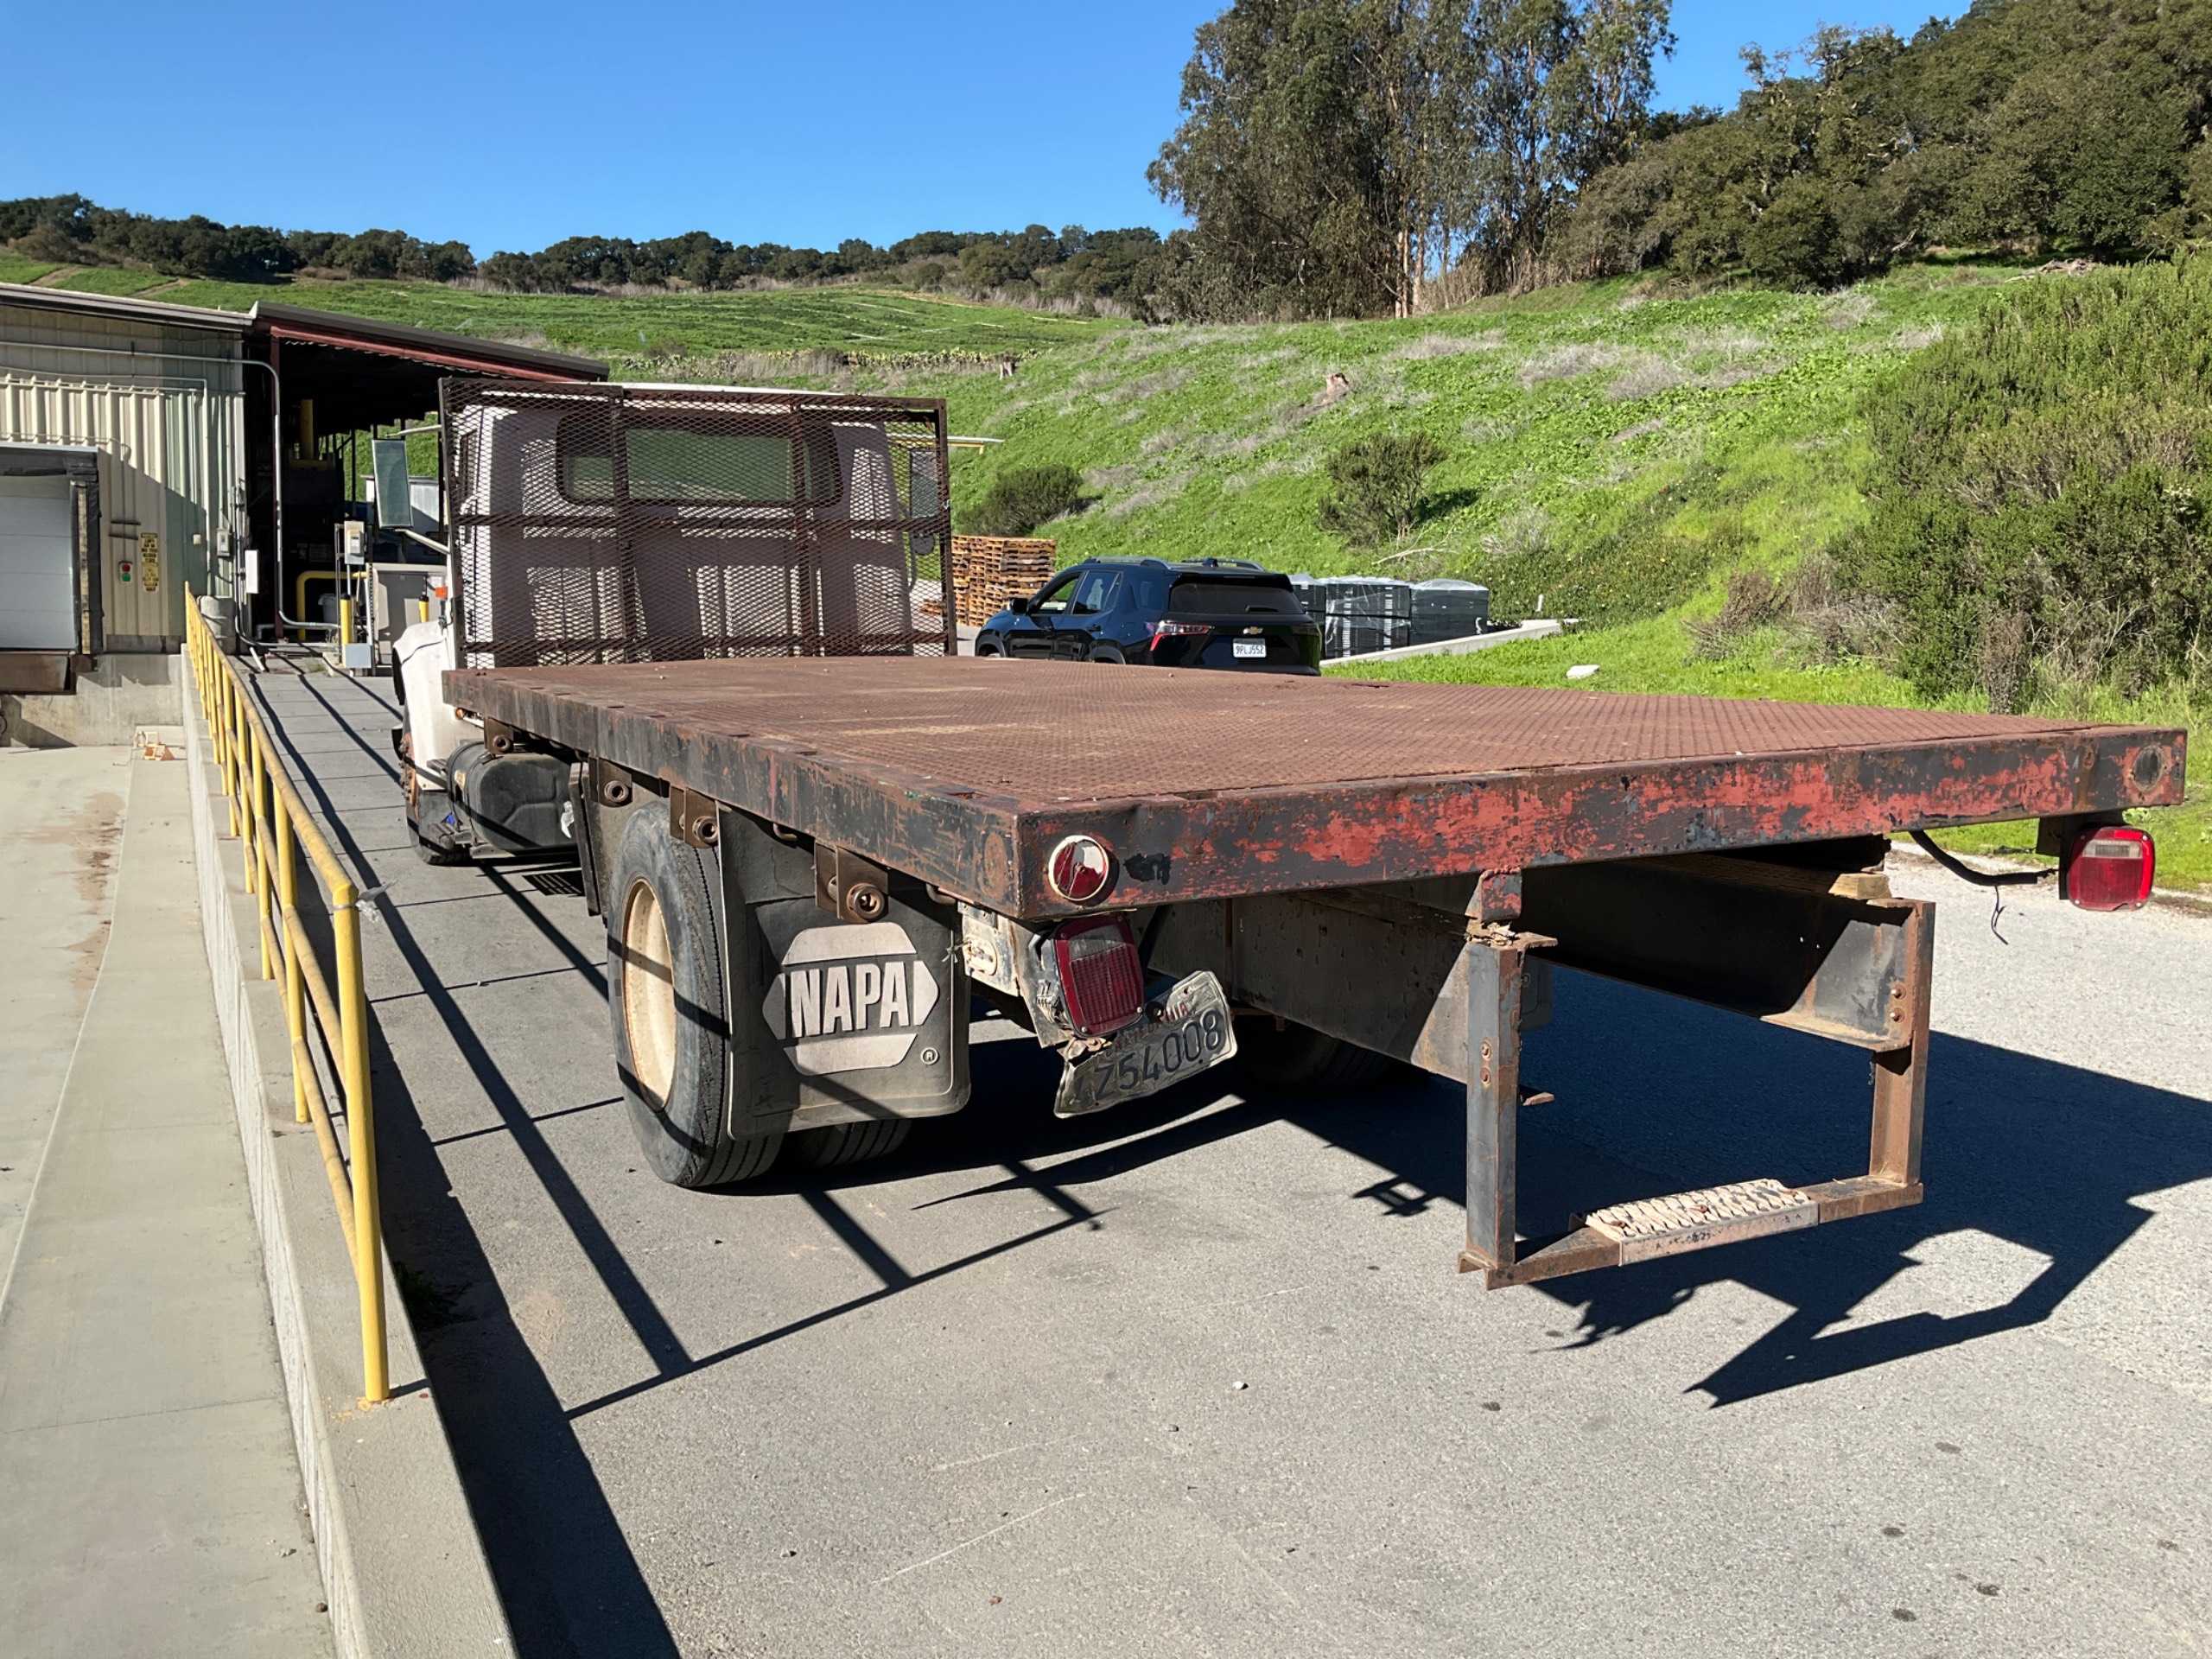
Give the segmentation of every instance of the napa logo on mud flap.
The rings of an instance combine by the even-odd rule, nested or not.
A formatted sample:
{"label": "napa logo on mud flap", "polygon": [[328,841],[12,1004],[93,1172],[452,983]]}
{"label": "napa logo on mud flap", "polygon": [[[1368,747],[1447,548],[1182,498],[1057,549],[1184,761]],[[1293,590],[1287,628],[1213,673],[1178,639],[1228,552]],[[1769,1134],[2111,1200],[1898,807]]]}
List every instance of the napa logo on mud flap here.
{"label": "napa logo on mud flap", "polygon": [[763,1015],[801,1074],[812,1075],[893,1066],[905,1059],[940,998],[938,982],[905,930],[895,922],[810,928],[796,935],[782,956],[780,971],[763,1002]]}

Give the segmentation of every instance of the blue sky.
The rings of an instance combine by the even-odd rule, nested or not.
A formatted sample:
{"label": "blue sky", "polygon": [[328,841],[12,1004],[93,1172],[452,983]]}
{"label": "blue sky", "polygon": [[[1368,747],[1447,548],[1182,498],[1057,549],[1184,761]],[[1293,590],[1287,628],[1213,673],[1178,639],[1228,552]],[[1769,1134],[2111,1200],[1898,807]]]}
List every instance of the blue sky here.
{"label": "blue sky", "polygon": [[[1179,78],[1194,28],[1224,0],[1129,0],[1105,8],[1053,0],[664,4],[653,0],[404,9],[109,0],[94,12],[45,0],[0,0],[10,103],[0,197],[71,191],[141,212],[352,232],[375,225],[469,243],[480,256],[586,232],[643,238],[702,227],[732,239],[828,246],[846,235],[887,242],[918,229],[1177,222],[1144,183],[1143,168],[1174,124]],[[1790,0],[1677,3],[1678,51],[1658,72],[1662,104],[1732,103],[1744,83],[1736,49],[1746,41],[1789,45],[1826,20],[1911,29],[1929,15],[1927,1],[1854,0],[1849,11]],[[129,41],[133,72],[119,83],[86,58],[88,25],[100,41]]]}

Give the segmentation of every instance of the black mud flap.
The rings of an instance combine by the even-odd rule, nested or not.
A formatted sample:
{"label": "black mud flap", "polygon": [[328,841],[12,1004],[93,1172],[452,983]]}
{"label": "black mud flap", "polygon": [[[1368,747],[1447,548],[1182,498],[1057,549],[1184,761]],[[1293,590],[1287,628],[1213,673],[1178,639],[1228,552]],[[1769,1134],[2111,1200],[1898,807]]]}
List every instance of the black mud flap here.
{"label": "black mud flap", "polygon": [[893,878],[884,916],[866,924],[843,924],[817,904],[812,852],[780,842],[747,816],[724,808],[719,818],[731,1047],[730,1109],[734,1129],[778,1118],[801,1127],[873,1119],[936,1116],[960,1109],[969,1096],[967,1030],[969,992],[960,951],[957,911],[930,899],[919,885]]}
{"label": "black mud flap", "polygon": [[443,853],[465,854],[470,850],[474,840],[453,800],[445,791],[425,786],[418,791],[414,823],[417,836],[429,846]]}

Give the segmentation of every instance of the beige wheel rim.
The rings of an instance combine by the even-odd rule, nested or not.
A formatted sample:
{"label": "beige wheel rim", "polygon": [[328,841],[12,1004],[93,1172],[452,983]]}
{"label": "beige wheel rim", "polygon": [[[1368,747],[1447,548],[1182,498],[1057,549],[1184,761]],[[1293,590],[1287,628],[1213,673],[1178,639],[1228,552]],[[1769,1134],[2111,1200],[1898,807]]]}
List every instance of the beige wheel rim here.
{"label": "beige wheel rim", "polygon": [[676,1053],[676,1009],[671,950],[664,912],[651,883],[642,880],[632,884],[625,901],[621,934],[623,946],[620,969],[625,1030],[633,1079],[656,1108],[664,1108],[672,1083]]}

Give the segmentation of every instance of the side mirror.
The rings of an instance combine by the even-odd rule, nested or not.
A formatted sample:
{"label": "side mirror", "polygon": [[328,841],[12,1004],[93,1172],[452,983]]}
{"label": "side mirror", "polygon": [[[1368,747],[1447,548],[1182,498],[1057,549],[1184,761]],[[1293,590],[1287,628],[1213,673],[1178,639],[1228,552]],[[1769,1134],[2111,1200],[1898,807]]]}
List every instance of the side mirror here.
{"label": "side mirror", "polygon": [[1030,601],[1028,597],[1017,595],[1009,599],[1007,605],[1007,611],[1017,615],[1027,615],[1030,609]]}

